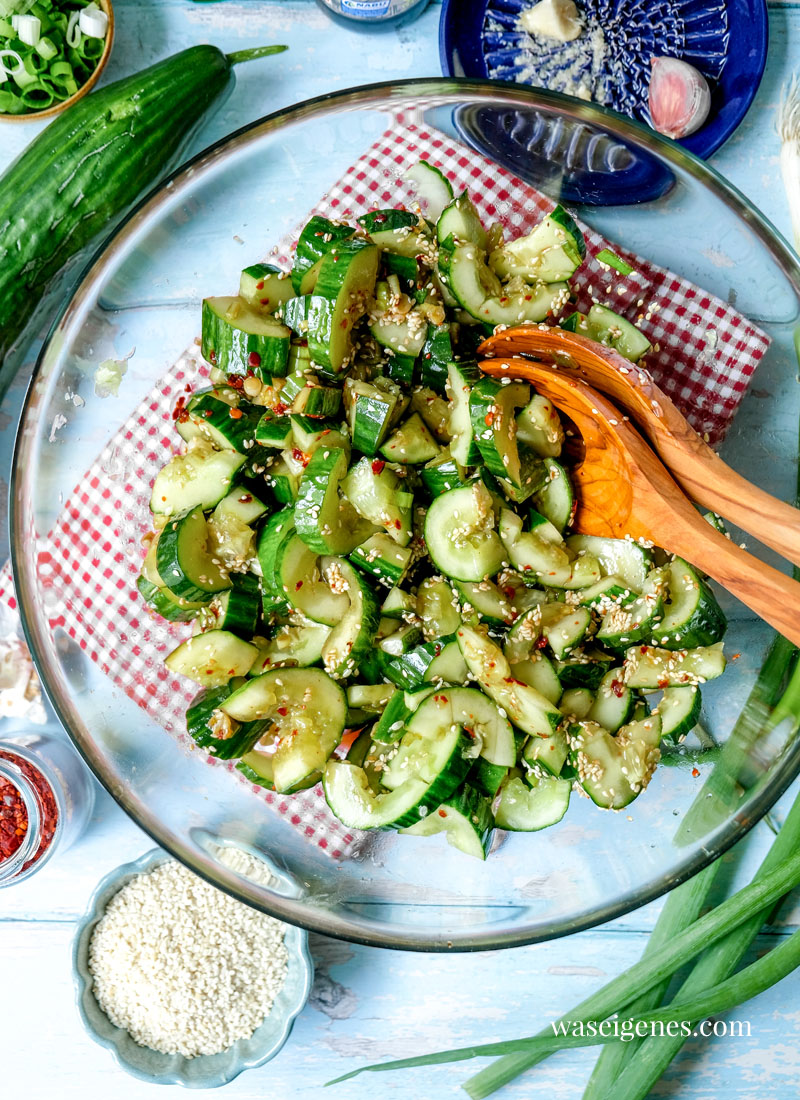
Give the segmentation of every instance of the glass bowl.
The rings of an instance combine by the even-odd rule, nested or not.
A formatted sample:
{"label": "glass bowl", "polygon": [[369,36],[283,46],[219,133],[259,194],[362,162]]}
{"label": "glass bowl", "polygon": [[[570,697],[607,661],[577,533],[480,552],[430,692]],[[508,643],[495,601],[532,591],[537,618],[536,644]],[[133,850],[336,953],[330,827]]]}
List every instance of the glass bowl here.
{"label": "glass bowl", "polygon": [[[506,834],[484,864],[459,854],[443,841],[385,833],[357,835],[338,859],[320,846],[315,804],[278,798],[270,808],[222,765],[214,768],[132,699],[150,693],[168,706],[170,685],[133,586],[141,561],[149,487],[137,474],[137,456],[151,450],[166,457],[170,444],[153,426],[143,445],[115,444],[89,479],[86,470],[199,331],[201,297],[236,287],[241,267],[267,256],[274,243],[301,223],[324,192],[386,130],[414,118],[465,141],[479,123],[481,148],[508,118],[549,126],[560,136],[543,156],[499,148],[497,156],[555,200],[569,175],[571,138],[593,131],[596,146],[613,154],[596,162],[599,173],[638,165],[665,181],[656,200],[576,210],[592,228],[730,302],[767,332],[773,341],[725,443],[724,456],[741,472],[785,500],[795,496],[799,391],[793,337],[800,299],[800,271],[795,257],[757,210],[711,169],[671,142],[621,116],[553,93],[485,82],[437,79],[361,88],[304,103],[268,117],[208,149],[146,199],[96,255],[48,338],[33,378],[20,427],[12,486],[13,559],[20,608],[33,656],[58,714],[91,768],[125,811],[162,847],[223,890],[278,917],[322,933],[380,946],[427,950],[499,948],[548,939],[607,921],[663,894],[726,850],[766,812],[800,770],[795,715],[772,711],[792,648],[770,650],[774,632],[723,593],[730,624],[726,650],[737,656],[722,679],[704,688],[703,726],[722,747],[659,769],[649,789],[624,813],[604,813],[577,796],[561,824],[538,834]],[[219,842],[250,844],[299,885],[292,894],[256,886],[222,866],[213,855]],[[135,348],[117,396],[98,398],[93,375],[100,361],[123,358]],[[70,499],[71,545],[54,546],[47,536]],[[122,500],[94,534],[81,509],[103,509],[103,497]],[[131,598],[111,615],[101,614],[109,584]],[[76,634],[73,621],[95,600],[91,633]],[[110,659],[131,670],[120,686],[103,671]],[[748,707],[744,707],[769,650],[768,669]],[[390,188],[394,169],[390,159],[381,169]]]}

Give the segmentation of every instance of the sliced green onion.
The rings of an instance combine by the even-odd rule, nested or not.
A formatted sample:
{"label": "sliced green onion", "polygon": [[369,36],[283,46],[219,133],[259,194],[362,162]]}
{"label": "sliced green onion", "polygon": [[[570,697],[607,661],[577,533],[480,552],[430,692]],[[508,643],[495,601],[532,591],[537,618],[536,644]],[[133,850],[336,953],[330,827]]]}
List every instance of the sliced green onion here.
{"label": "sliced green onion", "polygon": [[20,89],[25,89],[38,81],[38,74],[29,72],[23,63],[22,69],[14,72],[11,77]]}
{"label": "sliced green onion", "polygon": [[30,75],[37,77],[46,66],[46,62],[35,52],[29,52],[24,59],[24,63],[25,71]]}
{"label": "sliced green onion", "polygon": [[41,36],[41,22],[36,16],[28,15],[21,15],[14,18],[17,20],[15,27],[21,41],[25,44],[32,47],[36,46]]}
{"label": "sliced green onion", "polygon": [[103,40],[106,35],[108,27],[108,17],[105,11],[97,8],[95,4],[90,4],[80,12],[79,21],[80,30],[87,38]]}
{"label": "sliced green onion", "polygon": [[55,99],[52,89],[47,87],[43,82],[38,81],[23,90],[21,98],[26,107],[39,110],[44,109],[52,105]]}
{"label": "sliced green onion", "polygon": [[624,276],[631,274],[635,270],[612,251],[608,249],[604,249],[596,254],[596,260],[600,263],[608,266],[614,269]]}
{"label": "sliced green onion", "polygon": [[39,56],[45,61],[49,61],[58,56],[58,48],[52,38],[48,36],[42,36],[39,40],[35,48]]}
{"label": "sliced green onion", "polygon": [[80,15],[80,10],[75,10],[70,14],[66,30],[66,41],[69,46],[76,47],[79,43],[81,39],[81,32],[78,23]]}
{"label": "sliced green onion", "polygon": [[14,38],[15,32],[11,23],[4,20],[0,19],[0,37],[9,39]]}
{"label": "sliced green onion", "polygon": [[33,5],[36,0],[0,0],[0,17],[7,18],[15,14],[25,14]]}
{"label": "sliced green onion", "polygon": [[84,36],[81,40],[77,47],[77,51],[82,58],[92,61],[99,59],[103,52],[105,42],[101,39]]}
{"label": "sliced green onion", "polygon": [[0,113],[7,114],[17,114],[24,113],[24,109],[21,99],[15,92],[8,90],[0,90]]}
{"label": "sliced green onion", "polygon": [[[0,66],[7,75],[13,77],[24,70],[24,64],[23,59],[19,53],[12,49],[4,49],[0,51]],[[10,68],[6,61],[7,57],[13,59],[16,63],[15,69]]]}
{"label": "sliced green onion", "polygon": [[52,65],[49,72],[49,76],[55,85],[63,85],[74,78],[72,66],[67,61],[59,61]]}

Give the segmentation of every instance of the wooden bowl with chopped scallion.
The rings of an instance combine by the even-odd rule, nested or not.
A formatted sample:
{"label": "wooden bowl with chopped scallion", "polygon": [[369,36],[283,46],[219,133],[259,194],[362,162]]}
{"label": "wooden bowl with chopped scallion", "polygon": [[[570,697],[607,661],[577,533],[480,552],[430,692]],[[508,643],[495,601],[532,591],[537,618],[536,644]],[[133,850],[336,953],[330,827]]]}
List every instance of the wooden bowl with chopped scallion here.
{"label": "wooden bowl with chopped scallion", "polygon": [[109,58],[114,37],[114,17],[111,0],[0,0],[0,121],[18,122],[51,117],[67,108],[88,93],[97,81]]}

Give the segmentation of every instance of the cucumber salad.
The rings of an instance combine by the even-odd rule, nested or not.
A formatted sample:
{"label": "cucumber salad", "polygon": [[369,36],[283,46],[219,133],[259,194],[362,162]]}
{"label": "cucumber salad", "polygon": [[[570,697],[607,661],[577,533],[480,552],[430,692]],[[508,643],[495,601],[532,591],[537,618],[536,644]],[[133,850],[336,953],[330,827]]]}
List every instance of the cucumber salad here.
{"label": "cucumber salad", "polygon": [[173,415],[184,446],[156,475],[150,503],[154,526],[138,585],[151,611],[173,622],[193,622],[193,634],[166,657],[168,668],[202,687],[185,715],[189,736],[208,754],[231,761],[253,783],[286,795],[320,783],[330,809],[350,829],[389,828],[422,836],[442,832],[457,849],[484,859],[495,828],[533,832],[559,822],[574,790],[607,809],[623,809],[645,789],[660,759],[662,741],[679,742],[698,723],[702,683],[723,673],[725,618],[704,577],[689,563],[631,539],[607,539],[571,533],[573,494],[558,411],[527,384],[485,376],[477,369],[477,345],[496,327],[568,316],[560,322],[637,360],[650,348],[641,330],[603,306],[570,314],[570,278],[586,257],[584,238],[568,212],[558,206],[527,235],[505,242],[502,226],[484,226],[467,193],[455,197],[446,179],[425,161],[412,170],[423,214],[402,208],[371,211],[350,225],[313,216],[300,235],[291,272],[261,263],[242,272],[238,295],[203,301],[202,354],[211,366],[210,386],[180,400]]}

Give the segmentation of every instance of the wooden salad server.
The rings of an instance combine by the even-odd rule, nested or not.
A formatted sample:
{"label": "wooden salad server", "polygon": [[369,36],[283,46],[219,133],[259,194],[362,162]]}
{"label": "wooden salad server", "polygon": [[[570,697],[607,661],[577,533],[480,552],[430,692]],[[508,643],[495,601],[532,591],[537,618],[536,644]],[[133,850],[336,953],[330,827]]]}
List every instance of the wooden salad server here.
{"label": "wooden salad server", "polygon": [[570,469],[577,507],[572,527],[580,533],[605,537],[645,539],[690,562],[718,582],[795,645],[800,645],[800,584],[743,550],[704,520],[652,450],[609,400],[580,380],[525,359],[500,357],[479,362],[480,370],[494,377],[527,380],[570,420],[582,439],[582,452],[576,465]]}
{"label": "wooden salad server", "polygon": [[634,419],[673,476],[691,499],[726,518],[796,565],[800,565],[800,510],[769,495],[732,470],[704,441],[645,369],[630,362],[613,349],[574,333],[546,325],[525,325],[502,331],[488,338],[479,348],[479,355],[521,356],[556,367],[560,371],[583,379],[596,390],[606,394],[629,416]]}

